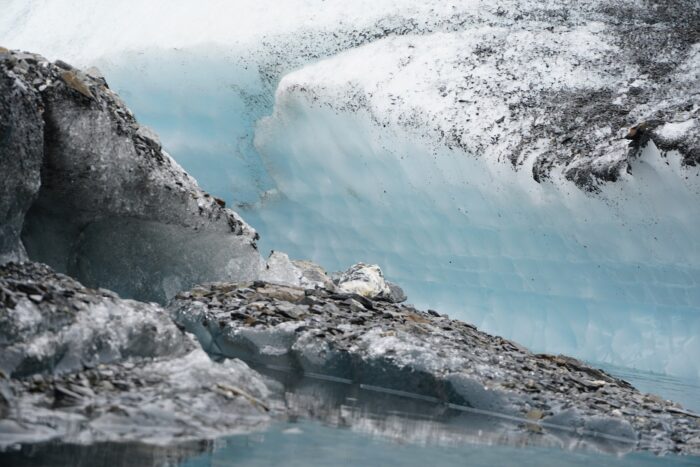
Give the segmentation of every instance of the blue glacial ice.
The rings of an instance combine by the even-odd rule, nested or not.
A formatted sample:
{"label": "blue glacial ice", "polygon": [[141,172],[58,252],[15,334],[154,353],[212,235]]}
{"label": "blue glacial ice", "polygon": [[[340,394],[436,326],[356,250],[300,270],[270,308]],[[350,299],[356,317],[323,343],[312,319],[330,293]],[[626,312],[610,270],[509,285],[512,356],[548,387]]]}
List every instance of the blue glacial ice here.
{"label": "blue glacial ice", "polygon": [[416,141],[377,131],[366,118],[293,107],[294,117],[266,122],[270,137],[257,136],[270,163],[279,191],[284,194],[276,209],[262,207],[257,225],[267,234],[275,224],[287,227],[274,245],[296,255],[305,254],[326,265],[343,265],[355,258],[381,263],[390,278],[403,285],[409,297],[420,304],[446,310],[489,331],[509,337],[534,349],[575,354],[586,359],[693,377],[699,373],[696,358],[700,353],[700,329],[697,246],[694,236],[699,212],[696,192],[679,182],[678,167],[668,166],[652,147],[633,166],[634,178],[621,183],[603,197],[593,197],[573,188],[538,184],[522,172],[517,173],[447,151],[436,154]]}
{"label": "blue glacial ice", "polygon": [[[577,20],[589,13],[572,7],[571,19],[549,31],[539,22],[558,21],[550,18],[528,20],[535,30],[511,36],[504,34],[515,16],[537,10],[536,2],[504,2],[505,14],[477,0],[459,5],[395,1],[326,8],[313,1],[290,2],[279,8],[248,2],[221,6],[220,18],[204,18],[181,2],[166,6],[153,4],[133,19],[129,2],[111,6],[110,14],[80,10],[67,26],[51,20],[53,14],[74,4],[63,0],[36,9],[11,1],[8,15],[0,21],[0,43],[37,51],[51,58],[69,58],[78,66],[97,65],[139,118],[160,133],[164,147],[209,191],[235,205],[261,235],[261,248],[286,251],[291,257],[312,259],[332,271],[360,261],[380,264],[389,279],[401,285],[414,304],[439,309],[539,351],[565,353],[596,362],[700,379],[700,213],[698,168],[681,167],[679,154],[649,145],[617,182],[598,184],[596,192],[588,192],[566,179],[564,171],[577,167],[577,158],[555,166],[550,178],[538,184],[532,176],[538,156],[550,150],[550,141],[531,139],[529,153],[520,154],[515,171],[507,155],[522,142],[518,135],[537,133],[533,117],[509,115],[507,102],[489,89],[492,84],[564,91],[604,89],[625,95],[657,84],[624,59],[612,68],[599,65],[620,52],[603,23]],[[624,135],[591,125],[592,150],[602,165],[626,155]],[[697,131],[697,104],[658,131],[671,139]],[[675,82],[697,81],[699,52],[694,48]],[[513,50],[500,67],[493,45]],[[473,88],[458,85],[469,72],[477,86]],[[641,104],[632,110],[642,116],[651,110]],[[552,2],[566,10],[570,2]],[[121,25],[125,34],[110,34]]]}

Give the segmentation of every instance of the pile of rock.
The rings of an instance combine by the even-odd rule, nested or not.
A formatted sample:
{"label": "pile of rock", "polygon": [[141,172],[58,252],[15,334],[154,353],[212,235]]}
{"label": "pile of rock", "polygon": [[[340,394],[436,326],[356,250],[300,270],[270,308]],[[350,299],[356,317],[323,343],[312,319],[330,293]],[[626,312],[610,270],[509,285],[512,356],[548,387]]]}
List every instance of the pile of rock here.
{"label": "pile of rock", "polygon": [[66,276],[55,273],[43,265],[33,263],[11,264],[0,267],[0,451],[15,445],[53,440],[84,443],[103,441],[134,441],[160,444],[213,438],[263,427],[270,419],[269,389],[261,376],[239,361],[213,362],[191,337],[180,331],[162,308],[156,305],[121,299],[109,291],[88,289]]}
{"label": "pile of rock", "polygon": [[[700,453],[700,428],[698,416],[684,410],[677,405],[654,396],[642,394],[625,382],[569,357],[532,353],[513,342],[478,331],[475,327],[430,310],[424,312],[409,305],[387,301],[371,269],[365,277],[371,278],[366,283],[346,282],[330,289],[307,289],[263,282],[208,284],[177,295],[168,307],[178,323],[195,333],[206,350],[211,354],[312,375],[320,375],[330,380],[377,387],[439,402],[484,410],[502,416],[591,433],[595,432],[626,439],[641,450]],[[380,292],[361,295],[354,292],[342,292],[345,283],[350,290]],[[358,279],[357,270],[340,277]]]}

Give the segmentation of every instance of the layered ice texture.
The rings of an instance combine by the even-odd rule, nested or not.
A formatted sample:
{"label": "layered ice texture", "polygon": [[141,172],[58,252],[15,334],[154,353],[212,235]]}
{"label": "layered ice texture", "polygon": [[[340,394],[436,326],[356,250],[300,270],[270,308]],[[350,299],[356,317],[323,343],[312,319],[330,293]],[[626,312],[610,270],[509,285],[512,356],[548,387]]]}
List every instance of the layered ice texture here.
{"label": "layered ice texture", "polygon": [[[84,67],[96,64],[142,122],[156,129],[169,153],[210,192],[234,204],[262,236],[260,246],[316,261],[332,271],[360,261],[380,264],[389,279],[402,285],[413,303],[441,310],[539,351],[571,354],[588,360],[693,378],[700,378],[700,185],[697,168],[687,164],[697,156],[700,50],[680,23],[697,17],[697,2],[587,2],[460,2],[370,1],[210,2],[197,7],[191,2],[127,2],[85,9],[83,2],[63,0],[40,3],[9,1],[0,20],[0,45],[34,51]],[[631,151],[623,137],[629,126],[656,119],[652,141],[643,151]],[[666,35],[666,45],[658,45],[648,18]],[[644,47],[627,43],[644,37]]]}

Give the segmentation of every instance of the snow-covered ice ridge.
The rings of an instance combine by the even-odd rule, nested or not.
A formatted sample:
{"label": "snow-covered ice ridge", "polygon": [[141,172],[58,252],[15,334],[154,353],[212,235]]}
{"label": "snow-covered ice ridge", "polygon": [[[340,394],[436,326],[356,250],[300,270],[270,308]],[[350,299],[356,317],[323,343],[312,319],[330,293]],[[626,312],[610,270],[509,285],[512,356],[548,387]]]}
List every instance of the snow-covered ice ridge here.
{"label": "snow-covered ice ridge", "polygon": [[[698,33],[699,8],[693,0],[666,2],[630,0],[586,2],[583,6],[569,0],[552,0],[545,3],[516,0],[497,2],[417,2],[413,0],[345,3],[314,0],[295,0],[278,6],[275,2],[209,1],[206,8],[196,8],[188,1],[142,4],[131,1],[119,2],[106,16],[101,8],[80,9],[82,0],[61,0],[41,5],[12,1],[0,26],[2,40],[11,47],[31,47],[52,58],[57,55],[84,65],[116,58],[126,53],[228,45],[229,54],[218,58],[230,62],[240,61],[257,68],[268,82],[275,83],[284,72],[304,66],[304,72],[287,77],[278,93],[295,84],[319,82],[326,88],[348,87],[353,92],[334,97],[353,109],[372,106],[378,124],[392,122],[420,129],[421,134],[434,129],[444,144],[473,153],[488,150],[491,157],[510,160],[517,166],[534,157],[534,177],[546,177],[554,166],[563,166],[567,178],[592,187],[591,175],[607,180],[617,180],[619,168],[626,168],[622,141],[608,142],[631,125],[647,122],[650,131],[667,149],[680,148],[686,163],[698,163],[698,140],[693,121],[697,101]],[[377,43],[320,66],[305,67],[309,62],[372,42]],[[552,139],[553,148],[541,148],[540,138]],[[113,24],[129,25],[115,36]],[[64,19],[61,13],[69,9],[75,13]],[[674,125],[653,132],[665,122]],[[154,28],[154,24],[168,24],[168,28]],[[134,9],[143,14],[134,19]]]}
{"label": "snow-covered ice ridge", "polygon": [[[360,260],[382,264],[388,277],[403,285],[413,301],[441,309],[538,350],[570,353],[584,358],[693,377],[700,376],[700,275],[698,179],[698,90],[700,6],[694,1],[656,2],[652,1],[578,2],[565,0],[545,2],[333,2],[299,1],[271,7],[263,2],[211,2],[203,9],[186,2],[109,5],[109,15],[102,8],[79,8],[79,2],[56,1],[33,5],[11,1],[0,23],[0,43],[74,61],[76,65],[98,64],[142,120],[157,129],[170,152],[214,194],[248,203],[247,218],[262,235],[262,244],[339,269]],[[646,122],[645,126],[627,141],[628,128]]]}

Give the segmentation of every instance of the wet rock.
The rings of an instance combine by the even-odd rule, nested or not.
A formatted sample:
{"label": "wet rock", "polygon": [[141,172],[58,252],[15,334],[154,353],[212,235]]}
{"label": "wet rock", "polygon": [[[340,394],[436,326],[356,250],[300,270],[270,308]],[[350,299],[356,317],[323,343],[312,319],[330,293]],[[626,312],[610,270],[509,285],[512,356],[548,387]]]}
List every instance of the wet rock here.
{"label": "wet rock", "polygon": [[4,419],[8,417],[10,413],[10,407],[12,396],[9,381],[7,380],[5,375],[0,375],[0,420]]}
{"label": "wet rock", "polygon": [[[0,288],[6,296],[13,296],[13,307],[0,306],[0,452],[12,446],[40,443],[46,441],[87,444],[105,441],[134,442],[163,445],[205,439],[262,428],[270,421],[269,411],[277,410],[268,399],[270,391],[261,376],[239,361],[213,362],[188,334],[182,333],[160,306],[119,299],[113,294],[86,288],[69,277],[55,273],[47,266],[34,263],[0,265]],[[38,288],[45,290],[41,303],[31,300],[28,293]]]}
{"label": "wet rock", "polygon": [[[183,354],[193,346],[159,306],[127,300],[86,288],[71,278],[55,273],[47,266],[35,263],[9,263],[0,267],[0,288],[5,296],[12,298],[13,307],[0,306],[0,370],[9,377],[25,377],[38,374],[71,372],[89,366],[121,360],[128,357],[153,357]],[[35,293],[42,289],[41,296]]]}
{"label": "wet rock", "polygon": [[[20,236],[26,214],[38,193],[40,185],[40,172],[43,156],[43,139],[44,123],[41,116],[42,108],[41,101],[25,82],[7,71],[0,75],[0,264],[7,261],[26,259],[26,252]],[[4,60],[0,60],[0,68],[7,66]],[[4,54],[10,55],[6,48]]]}
{"label": "wet rock", "polygon": [[396,284],[392,283],[393,282],[385,281],[389,288],[389,294],[385,298],[389,301],[395,303],[399,303],[407,301],[407,296],[401,287]]}
{"label": "wet rock", "polygon": [[161,143],[159,138],[155,131],[148,127],[140,125],[136,133],[137,136],[147,141],[156,148],[159,149],[161,148]]}
{"label": "wet rock", "polygon": [[[252,288],[247,284],[216,283],[202,286],[201,292],[181,293],[167,306],[176,322],[195,333],[205,349],[217,357],[241,358],[251,362],[283,369],[285,374],[299,373],[329,380],[380,388],[384,391],[398,391],[416,398],[478,409],[521,420],[524,427],[535,426],[537,433],[546,434],[548,429],[607,436],[634,448],[659,452],[698,452],[685,443],[694,433],[685,421],[688,415],[670,402],[644,396],[626,382],[570,357],[531,353],[523,347],[500,337],[488,335],[465,323],[442,316],[437,311],[424,312],[411,306],[349,293],[338,293],[316,288],[311,295],[302,288],[259,282]],[[225,298],[233,292],[240,301],[227,307]],[[350,290],[368,290],[366,284],[361,285]],[[649,438],[649,442],[637,443],[638,437]],[[351,280],[367,277],[363,272]],[[359,298],[371,304],[368,308]],[[223,305],[210,306],[215,301]]]}

